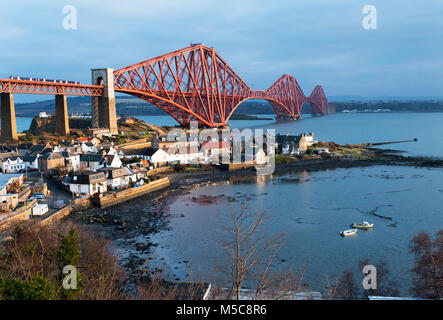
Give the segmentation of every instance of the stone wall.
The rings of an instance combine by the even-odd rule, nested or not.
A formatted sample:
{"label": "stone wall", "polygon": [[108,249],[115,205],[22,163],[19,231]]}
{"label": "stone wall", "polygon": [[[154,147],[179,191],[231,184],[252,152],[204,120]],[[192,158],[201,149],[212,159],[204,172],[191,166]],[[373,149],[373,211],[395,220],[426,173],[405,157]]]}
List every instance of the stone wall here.
{"label": "stone wall", "polygon": [[117,192],[105,195],[101,194],[95,194],[92,201],[93,201],[95,205],[101,208],[105,208],[140,196],[148,193],[162,188],[170,184],[169,178],[163,178],[158,180],[157,180],[141,186],[132,188]]}
{"label": "stone wall", "polygon": [[33,201],[20,208],[15,211],[13,215],[7,218],[0,221],[0,231],[4,231],[10,227],[13,224],[24,221],[29,220],[29,218],[32,213],[32,208],[37,204],[37,200],[33,200]]}

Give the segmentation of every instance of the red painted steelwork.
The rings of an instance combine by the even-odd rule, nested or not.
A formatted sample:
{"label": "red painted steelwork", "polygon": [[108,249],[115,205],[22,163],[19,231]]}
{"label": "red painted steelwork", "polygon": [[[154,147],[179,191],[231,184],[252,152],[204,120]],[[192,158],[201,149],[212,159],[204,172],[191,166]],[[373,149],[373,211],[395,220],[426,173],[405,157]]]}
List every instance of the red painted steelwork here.
{"label": "red painted steelwork", "polygon": [[33,94],[63,95],[84,96],[103,96],[103,86],[84,85],[80,84],[57,83],[34,81],[20,80],[4,79],[0,79],[0,93],[10,93]]}
{"label": "red painted steelwork", "polygon": [[220,56],[214,49],[201,45],[191,46],[114,71],[114,81],[115,91],[136,96],[152,103],[168,113],[182,125],[188,125],[191,120],[196,120],[202,125],[210,127],[224,126],[240,103],[249,99],[264,99],[270,101],[278,117],[297,119],[300,115],[302,106],[305,102],[311,102],[314,113],[326,114],[327,101],[321,86],[316,87],[310,97],[305,97],[300,87],[294,77],[290,75],[284,75],[279,79],[266,91],[253,91]]}

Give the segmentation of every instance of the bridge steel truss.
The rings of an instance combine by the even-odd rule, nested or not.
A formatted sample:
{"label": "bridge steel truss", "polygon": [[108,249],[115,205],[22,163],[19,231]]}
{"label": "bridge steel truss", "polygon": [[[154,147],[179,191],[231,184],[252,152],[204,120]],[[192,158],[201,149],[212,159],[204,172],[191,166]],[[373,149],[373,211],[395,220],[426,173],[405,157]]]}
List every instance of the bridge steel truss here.
{"label": "bridge steel truss", "polygon": [[48,82],[4,79],[0,79],[0,93],[8,93],[31,94],[63,95],[82,96],[102,96],[103,92],[103,86],[90,85]]}
{"label": "bridge steel truss", "polygon": [[305,96],[295,78],[290,75],[282,75],[267,91],[252,90],[213,48],[202,45],[194,45],[114,71],[114,85],[115,91],[132,95],[150,102],[157,106],[169,114],[182,125],[189,125],[190,121],[195,120],[201,125],[211,127],[224,126],[240,103],[249,99],[264,99],[270,101],[278,117],[297,119],[301,114],[301,109],[304,103],[308,102],[312,104],[313,113],[322,114],[327,114],[327,100],[321,86],[316,86],[309,98]]}

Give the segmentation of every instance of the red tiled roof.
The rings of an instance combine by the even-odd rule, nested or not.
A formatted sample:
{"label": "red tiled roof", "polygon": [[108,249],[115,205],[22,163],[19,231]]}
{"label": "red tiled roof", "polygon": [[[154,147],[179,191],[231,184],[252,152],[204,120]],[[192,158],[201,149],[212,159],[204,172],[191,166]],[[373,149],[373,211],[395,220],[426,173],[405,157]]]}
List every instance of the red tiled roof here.
{"label": "red tiled roof", "polygon": [[210,142],[205,142],[201,144],[201,147],[208,150],[211,149],[222,149],[229,148],[231,147],[229,142],[227,141],[220,141],[212,142],[208,141]]}

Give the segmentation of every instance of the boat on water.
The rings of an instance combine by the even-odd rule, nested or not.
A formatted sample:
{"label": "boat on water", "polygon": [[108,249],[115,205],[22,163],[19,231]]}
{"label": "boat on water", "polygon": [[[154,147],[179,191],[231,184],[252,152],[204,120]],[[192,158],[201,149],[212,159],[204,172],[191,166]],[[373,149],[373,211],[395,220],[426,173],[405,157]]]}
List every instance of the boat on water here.
{"label": "boat on water", "polygon": [[359,229],[351,229],[347,230],[340,232],[340,235],[343,237],[356,235],[358,230]]}
{"label": "boat on water", "polygon": [[374,225],[372,224],[370,224],[366,221],[362,222],[364,223],[355,223],[351,224],[351,228],[358,229],[369,229],[373,228]]}

